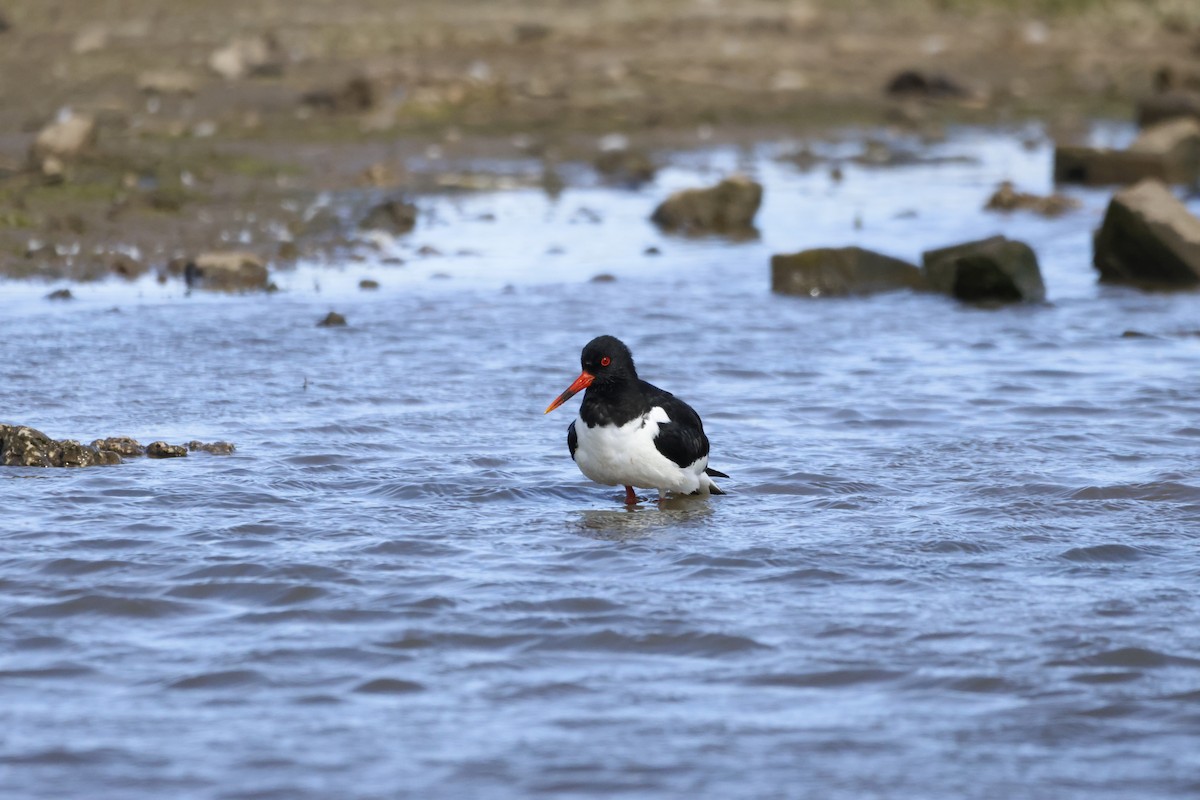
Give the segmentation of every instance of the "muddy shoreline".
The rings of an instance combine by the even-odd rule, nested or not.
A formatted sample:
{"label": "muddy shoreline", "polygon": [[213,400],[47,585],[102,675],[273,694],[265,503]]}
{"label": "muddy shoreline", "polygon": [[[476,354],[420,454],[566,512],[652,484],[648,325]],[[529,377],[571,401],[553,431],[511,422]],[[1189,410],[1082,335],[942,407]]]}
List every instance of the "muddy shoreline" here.
{"label": "muddy shoreline", "polygon": [[[278,270],[302,258],[331,260],[346,252],[362,215],[384,198],[533,184],[553,193],[580,180],[626,182],[639,166],[596,169],[603,149],[618,145],[655,166],[672,150],[720,143],[817,136],[845,126],[888,127],[937,138],[945,124],[1040,121],[1058,141],[1079,138],[1091,118],[1132,118],[1134,104],[1165,79],[1186,86],[1200,71],[1200,11],[1169,3],[1046,4],[833,2],[713,4],[441,3],[358,0],[335,7],[315,0],[282,5],[130,1],[118,17],[99,17],[88,3],[5,0],[0,10],[8,25],[0,41],[0,275],[12,278],[86,280],[153,273],[182,279],[184,261],[210,251],[245,251]],[[85,145],[52,161],[30,155],[39,132],[68,109],[95,122]]]}

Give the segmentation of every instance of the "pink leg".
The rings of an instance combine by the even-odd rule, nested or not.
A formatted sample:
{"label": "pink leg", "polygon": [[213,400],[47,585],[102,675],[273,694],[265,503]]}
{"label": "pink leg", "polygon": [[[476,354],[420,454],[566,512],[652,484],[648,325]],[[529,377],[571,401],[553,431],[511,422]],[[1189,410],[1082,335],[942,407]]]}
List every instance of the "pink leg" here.
{"label": "pink leg", "polygon": [[633,505],[637,504],[638,500],[633,487],[628,485],[624,487],[626,491],[625,502],[626,505]]}

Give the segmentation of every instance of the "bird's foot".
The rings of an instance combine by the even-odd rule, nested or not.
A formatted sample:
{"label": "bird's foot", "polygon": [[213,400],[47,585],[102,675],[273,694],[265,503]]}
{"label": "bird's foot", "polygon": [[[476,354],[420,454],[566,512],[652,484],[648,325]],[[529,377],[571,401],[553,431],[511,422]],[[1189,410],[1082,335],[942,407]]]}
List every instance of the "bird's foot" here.
{"label": "bird's foot", "polygon": [[632,486],[625,486],[625,499],[624,501],[626,505],[636,505],[639,501],[639,500]]}

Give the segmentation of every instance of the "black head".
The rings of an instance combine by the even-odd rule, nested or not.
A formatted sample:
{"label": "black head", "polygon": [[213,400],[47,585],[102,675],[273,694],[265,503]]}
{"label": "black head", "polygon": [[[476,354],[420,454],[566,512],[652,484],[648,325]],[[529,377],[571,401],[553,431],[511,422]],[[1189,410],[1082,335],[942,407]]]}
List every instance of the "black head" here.
{"label": "black head", "polygon": [[549,413],[580,391],[595,385],[602,393],[611,393],[615,387],[620,387],[638,378],[630,350],[619,340],[611,336],[603,335],[594,339],[585,346],[581,355],[582,372],[576,380],[550,404],[545,413]]}
{"label": "black head", "polygon": [[617,338],[607,335],[602,335],[589,342],[583,349],[581,356],[581,366],[583,371],[594,376],[594,383],[606,384],[616,381],[636,379],[637,375],[632,355],[627,346]]}

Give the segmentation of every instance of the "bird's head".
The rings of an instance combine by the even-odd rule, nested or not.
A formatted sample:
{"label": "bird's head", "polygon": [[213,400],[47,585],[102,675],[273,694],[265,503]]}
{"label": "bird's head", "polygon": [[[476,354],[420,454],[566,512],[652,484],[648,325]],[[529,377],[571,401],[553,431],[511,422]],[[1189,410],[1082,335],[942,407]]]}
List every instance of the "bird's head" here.
{"label": "bird's head", "polygon": [[581,362],[582,372],[576,380],[548,406],[544,413],[548,413],[561,405],[578,392],[593,385],[605,386],[636,379],[637,375],[631,352],[625,344],[615,337],[602,335],[589,342],[584,348],[581,354]]}

